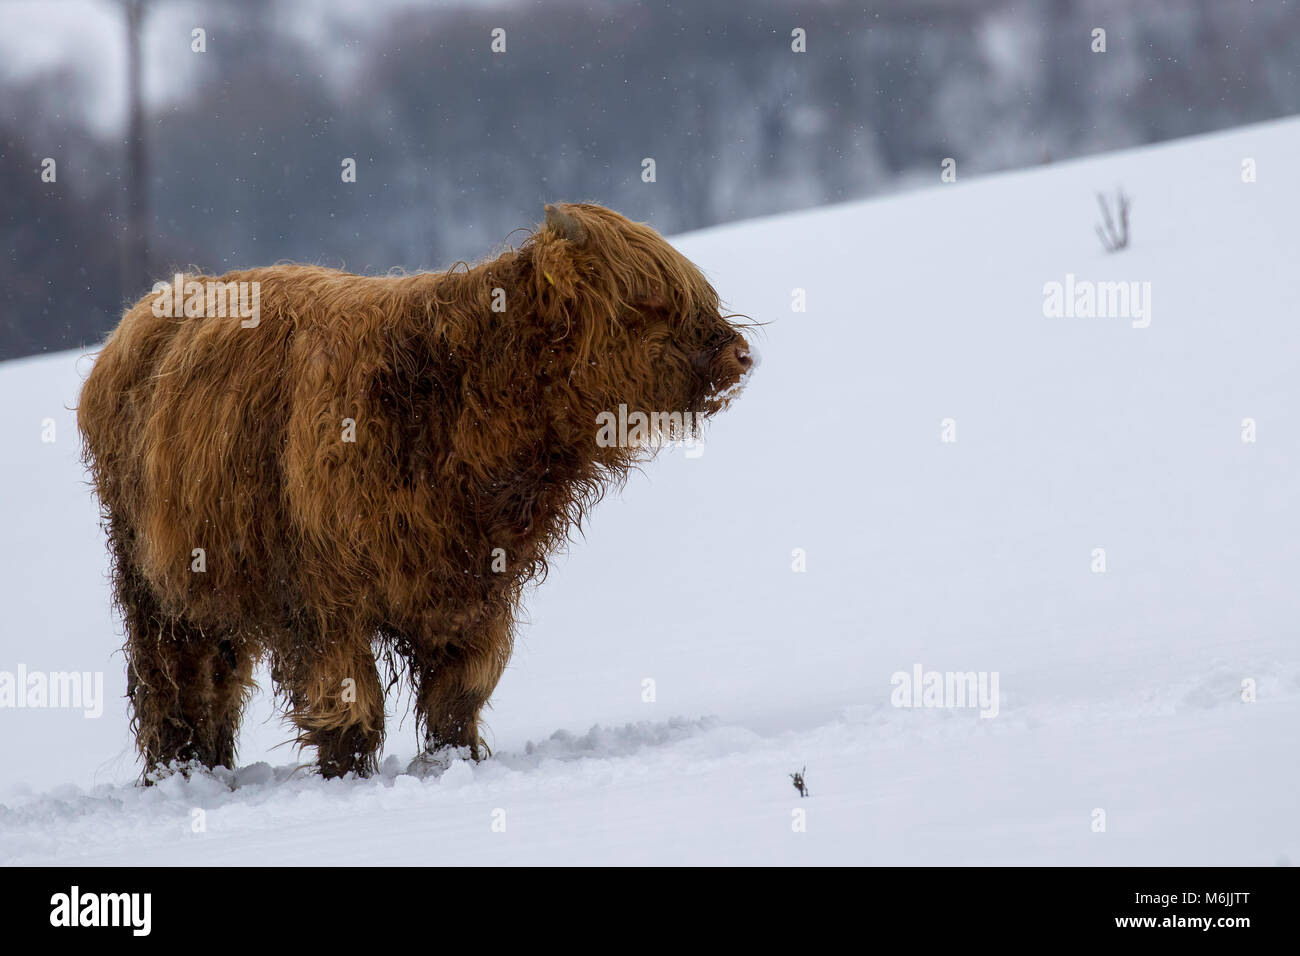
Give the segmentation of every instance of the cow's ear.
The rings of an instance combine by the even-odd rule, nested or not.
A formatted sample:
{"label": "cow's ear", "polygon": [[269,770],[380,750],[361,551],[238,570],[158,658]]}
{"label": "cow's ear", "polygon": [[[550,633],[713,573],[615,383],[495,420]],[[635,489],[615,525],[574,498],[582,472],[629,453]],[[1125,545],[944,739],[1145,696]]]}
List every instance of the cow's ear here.
{"label": "cow's ear", "polygon": [[581,242],[586,236],[580,224],[573,216],[554,206],[547,205],[545,225],[537,232],[533,262],[534,266],[533,285],[540,310],[549,323],[558,325],[566,332],[570,330],[581,288],[581,277],[577,262],[583,255]]}
{"label": "cow's ear", "polygon": [[547,205],[545,222],[535,235],[533,283],[539,312],[553,340],[570,339],[581,352],[587,348],[592,336],[599,335],[614,311],[611,296],[598,292],[601,271],[591,235],[578,208],[570,205]]}
{"label": "cow's ear", "polygon": [[535,248],[533,285],[544,311],[550,311],[571,302],[577,297],[580,285],[580,276],[571,249],[565,241],[552,240],[539,243]]}

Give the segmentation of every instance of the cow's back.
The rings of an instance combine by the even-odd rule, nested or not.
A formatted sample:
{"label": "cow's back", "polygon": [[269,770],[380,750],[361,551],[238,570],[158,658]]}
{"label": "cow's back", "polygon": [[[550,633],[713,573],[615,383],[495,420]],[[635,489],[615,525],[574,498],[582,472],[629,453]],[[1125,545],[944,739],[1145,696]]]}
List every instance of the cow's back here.
{"label": "cow's back", "polygon": [[[266,630],[310,609],[378,614],[382,605],[410,606],[441,577],[463,577],[462,566],[485,563],[464,544],[476,521],[454,495],[463,482],[448,475],[457,462],[458,440],[478,440],[477,427],[460,436],[463,364],[478,328],[468,319],[444,334],[438,302],[480,298],[486,315],[491,283],[464,273],[368,278],[316,267],[279,266],[189,280],[260,283],[260,316],[255,326],[233,317],[157,318],[149,295],[128,312],[102,352],[84,388],[79,418],[103,502],[110,514],[110,534],[129,539],[130,560],[169,608],[202,624],[237,621]],[[456,542],[454,561],[444,553]]]}

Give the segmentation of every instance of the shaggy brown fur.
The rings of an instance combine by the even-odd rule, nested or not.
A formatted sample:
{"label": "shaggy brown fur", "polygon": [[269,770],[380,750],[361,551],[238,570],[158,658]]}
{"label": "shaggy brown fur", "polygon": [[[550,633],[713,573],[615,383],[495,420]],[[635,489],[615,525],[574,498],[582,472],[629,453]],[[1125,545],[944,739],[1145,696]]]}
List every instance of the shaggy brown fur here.
{"label": "shaggy brown fur", "polygon": [[[652,230],[597,205],[547,207],[546,222],[517,249],[472,267],[398,277],[365,277],[317,267],[287,265],[229,273],[217,282],[260,282],[261,324],[249,329],[237,318],[157,318],[152,293],[130,308],[104,348],[84,386],[78,417],[114,561],[116,601],[125,619],[129,699],[146,774],[179,763],[233,766],[237,727],[256,661],[266,655],[303,744],[314,745],[325,776],[374,770],[384,731],[384,696],[375,651],[405,659],[427,748],[467,747],[480,758],[479,716],[510,657],[514,619],[525,583],[545,575],[545,562],[611,483],[618,483],[646,451],[597,445],[597,415],[618,408],[712,414],[725,405],[751,361],[739,327],[720,315],[718,295],[697,269]],[[203,548],[206,570],[192,570],[195,550]],[[496,289],[504,290],[505,312],[492,310]]]}

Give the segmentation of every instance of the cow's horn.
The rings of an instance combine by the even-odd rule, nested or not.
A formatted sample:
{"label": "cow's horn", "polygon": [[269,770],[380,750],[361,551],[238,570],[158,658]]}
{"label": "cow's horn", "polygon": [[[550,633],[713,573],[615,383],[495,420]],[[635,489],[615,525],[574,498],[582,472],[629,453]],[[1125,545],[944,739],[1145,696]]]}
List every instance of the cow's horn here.
{"label": "cow's horn", "polygon": [[575,217],[553,205],[547,204],[545,208],[545,225],[553,230],[562,237],[576,243],[580,243],[586,239],[585,232]]}

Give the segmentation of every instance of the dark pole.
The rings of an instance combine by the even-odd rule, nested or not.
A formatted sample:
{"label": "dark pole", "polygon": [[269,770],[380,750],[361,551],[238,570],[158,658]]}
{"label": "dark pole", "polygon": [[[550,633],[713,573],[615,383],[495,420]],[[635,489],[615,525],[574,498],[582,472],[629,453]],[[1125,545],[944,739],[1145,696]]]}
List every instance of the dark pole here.
{"label": "dark pole", "polygon": [[123,294],[130,299],[142,293],[149,282],[148,181],[144,110],[142,91],[141,33],[145,11],[145,0],[122,0],[126,16],[128,88],[128,124],[126,145],[125,182],[126,216],[123,249]]}

